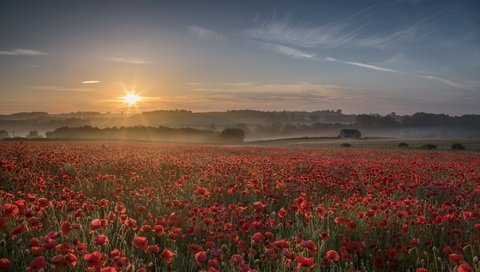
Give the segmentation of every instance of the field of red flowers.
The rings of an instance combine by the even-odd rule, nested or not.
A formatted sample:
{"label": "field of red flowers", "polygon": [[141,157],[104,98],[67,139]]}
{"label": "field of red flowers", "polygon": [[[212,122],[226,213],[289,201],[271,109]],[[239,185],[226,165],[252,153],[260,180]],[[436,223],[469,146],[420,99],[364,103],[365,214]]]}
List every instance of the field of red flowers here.
{"label": "field of red flowers", "polygon": [[180,146],[139,143],[22,143],[6,142],[0,144],[0,271],[252,271],[480,271],[480,154],[471,152],[445,152],[380,150]]}

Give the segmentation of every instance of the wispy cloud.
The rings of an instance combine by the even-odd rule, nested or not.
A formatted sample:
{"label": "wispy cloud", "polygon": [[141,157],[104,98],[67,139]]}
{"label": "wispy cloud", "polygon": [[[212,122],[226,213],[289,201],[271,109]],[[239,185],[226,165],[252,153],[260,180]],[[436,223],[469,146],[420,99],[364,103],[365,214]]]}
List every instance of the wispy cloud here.
{"label": "wispy cloud", "polygon": [[350,89],[346,87],[327,84],[304,82],[276,83],[246,82],[238,82],[234,83],[226,83],[220,86],[204,86],[192,88],[191,90],[203,94],[207,94],[215,97],[219,95],[224,96],[226,95],[244,99],[260,99],[264,100],[273,99],[278,99],[282,100],[287,99],[304,99],[302,98],[318,99],[337,96],[340,91]]}
{"label": "wispy cloud", "polygon": [[97,90],[90,89],[76,88],[59,86],[43,85],[39,86],[33,86],[34,89],[44,91],[56,91],[75,92],[94,92]]}
{"label": "wispy cloud", "polygon": [[356,19],[379,5],[373,5],[355,13],[348,17],[321,25],[314,25],[295,23],[289,18],[285,18],[281,19],[273,18],[254,28],[246,31],[247,36],[254,39],[292,45],[309,48],[321,46],[333,47],[337,47],[348,43],[358,36],[364,29],[368,23],[358,23]]}
{"label": "wispy cloud", "polygon": [[146,64],[150,64],[153,62],[143,61],[145,60],[127,58],[117,57],[106,57],[105,60],[118,63],[133,64],[141,65]]}
{"label": "wispy cloud", "polygon": [[198,37],[201,39],[210,39],[219,40],[223,40],[227,37],[225,35],[216,31],[202,27],[196,25],[192,25],[187,27],[187,29],[189,33]]}
{"label": "wispy cloud", "polygon": [[30,49],[12,49],[14,50],[6,51],[0,51],[0,55],[7,56],[43,56],[48,55],[48,53],[36,50]]}
{"label": "wispy cloud", "polygon": [[263,47],[270,49],[280,54],[291,57],[299,59],[310,59],[315,58],[315,54],[306,52],[302,50],[296,49],[292,47],[282,45],[278,44],[263,42],[259,42],[257,43]]}
{"label": "wispy cloud", "polygon": [[370,64],[350,61],[339,60],[331,57],[328,57],[324,59],[332,62],[336,62],[345,64],[364,68],[379,71],[393,73],[400,74],[417,77],[417,78],[426,79],[439,82],[451,87],[458,89],[473,90],[479,90],[480,86],[473,83],[465,83],[449,80],[439,76],[427,75],[420,73],[404,72],[406,71],[392,69]]}
{"label": "wispy cloud", "polygon": [[370,64],[357,62],[340,60],[335,58],[329,57],[325,58],[326,61],[342,63],[345,64],[355,66],[369,69],[374,70],[385,72],[396,73],[401,74],[405,74],[405,72],[398,70],[391,69],[383,67]]}
{"label": "wispy cloud", "polygon": [[102,81],[94,80],[87,80],[85,81],[80,82],[83,84],[94,84],[99,83]]}
{"label": "wispy cloud", "polygon": [[246,35],[252,39],[306,48],[312,48],[321,47],[325,48],[350,47],[363,47],[383,49],[401,42],[412,41],[417,41],[427,38],[439,28],[434,24],[429,24],[441,14],[439,12],[420,20],[404,26],[394,31],[386,32],[374,32],[375,27],[379,22],[376,21],[383,9],[382,5],[375,4],[349,16],[318,25],[301,23],[296,22],[288,17],[279,19],[275,17],[245,31]]}
{"label": "wispy cloud", "polygon": [[257,85],[262,83],[250,81],[245,81],[243,82],[236,82],[224,83],[224,85],[231,86],[252,86]]}
{"label": "wispy cloud", "polygon": [[419,78],[422,78],[431,80],[439,82],[454,88],[460,89],[471,90],[480,90],[480,86],[476,86],[473,84],[467,84],[450,80],[441,77],[429,75],[418,75]]}

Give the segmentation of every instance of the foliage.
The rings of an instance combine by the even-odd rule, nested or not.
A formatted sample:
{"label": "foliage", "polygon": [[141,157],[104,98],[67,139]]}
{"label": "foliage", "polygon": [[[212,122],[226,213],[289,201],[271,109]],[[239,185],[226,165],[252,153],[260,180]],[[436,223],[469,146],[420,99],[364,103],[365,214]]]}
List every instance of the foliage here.
{"label": "foliage", "polygon": [[410,145],[408,143],[402,142],[398,144],[398,147],[402,148],[406,148]]}
{"label": "foliage", "polygon": [[420,148],[428,150],[437,149],[437,146],[434,144],[425,144]]}
{"label": "foliage", "polygon": [[7,138],[11,137],[10,136],[7,131],[3,130],[0,130],[0,139]]}
{"label": "foliage", "polygon": [[245,137],[245,133],[242,129],[238,128],[227,128],[223,130],[222,131],[220,135],[220,136],[223,141],[235,143],[242,143]]}
{"label": "foliage", "polygon": [[466,149],[464,145],[459,143],[454,143],[453,145],[452,143],[451,149],[456,150],[464,150]]}

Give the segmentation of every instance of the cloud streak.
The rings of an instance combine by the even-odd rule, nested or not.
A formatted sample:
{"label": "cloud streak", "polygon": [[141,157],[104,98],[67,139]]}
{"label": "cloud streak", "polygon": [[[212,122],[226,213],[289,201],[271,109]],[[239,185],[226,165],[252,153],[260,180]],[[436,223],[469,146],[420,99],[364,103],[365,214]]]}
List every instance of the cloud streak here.
{"label": "cloud streak", "polygon": [[365,63],[356,62],[350,61],[346,61],[337,59],[330,57],[325,58],[326,61],[341,63],[354,66],[365,68],[378,71],[394,73],[403,74],[405,74],[405,72],[398,70],[391,69],[383,67]]}
{"label": "cloud streak", "polygon": [[30,49],[12,49],[14,50],[6,51],[0,51],[0,55],[7,56],[44,56],[48,55],[48,53],[36,50]]}
{"label": "cloud streak", "polygon": [[132,64],[139,65],[150,64],[153,62],[150,62],[138,59],[134,59],[118,57],[106,57],[105,60],[117,63]]}
{"label": "cloud streak", "polygon": [[258,42],[258,44],[265,48],[271,49],[272,50],[280,54],[298,59],[311,59],[315,58],[315,54],[309,53],[302,50],[296,49],[292,47],[276,44],[264,42]]}
{"label": "cloud streak", "polygon": [[80,82],[83,84],[96,84],[101,82],[102,81],[94,80],[87,80],[85,81]]}
{"label": "cloud streak", "polygon": [[97,90],[89,89],[75,88],[59,86],[43,85],[39,86],[33,86],[34,89],[44,91],[55,91],[74,92],[94,92]]}
{"label": "cloud streak", "polygon": [[188,32],[193,35],[196,36],[201,39],[210,40],[223,40],[227,37],[223,34],[213,30],[202,27],[196,25],[192,25],[187,27]]}
{"label": "cloud streak", "polygon": [[441,77],[429,75],[418,75],[417,77],[425,79],[427,79],[439,82],[454,88],[460,89],[471,90],[480,90],[480,86],[476,86],[472,84],[466,84],[450,80]]}

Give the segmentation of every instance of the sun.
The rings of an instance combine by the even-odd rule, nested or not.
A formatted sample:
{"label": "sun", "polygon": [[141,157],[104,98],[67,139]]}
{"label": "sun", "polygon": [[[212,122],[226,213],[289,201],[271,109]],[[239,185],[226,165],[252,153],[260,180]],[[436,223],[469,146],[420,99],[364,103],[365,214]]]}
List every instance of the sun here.
{"label": "sun", "polygon": [[129,93],[123,97],[123,101],[129,106],[132,106],[137,104],[141,99],[141,97],[133,93]]}

